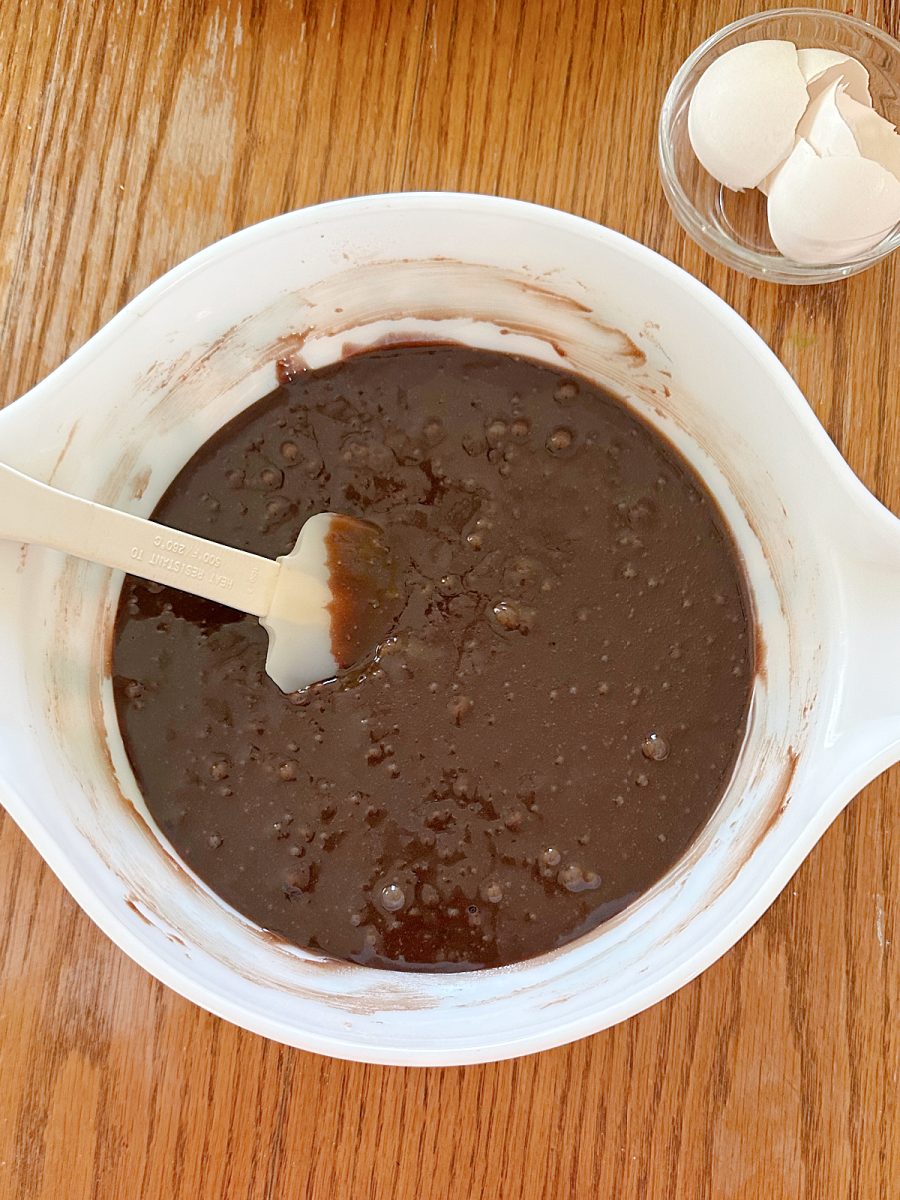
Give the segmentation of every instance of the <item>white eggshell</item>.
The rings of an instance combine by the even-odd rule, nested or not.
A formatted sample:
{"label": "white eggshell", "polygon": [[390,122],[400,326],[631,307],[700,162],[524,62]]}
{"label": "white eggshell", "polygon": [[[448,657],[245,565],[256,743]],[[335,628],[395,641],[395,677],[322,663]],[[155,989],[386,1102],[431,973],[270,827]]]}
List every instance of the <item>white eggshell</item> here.
{"label": "white eggshell", "polygon": [[801,139],[773,182],[768,201],[768,221],[773,242],[784,256],[803,264],[829,264],[850,261],[879,243],[900,220],[900,182],[884,167],[870,159],[859,157],[819,157],[807,142]]}
{"label": "white eggshell", "polygon": [[850,95],[839,91],[836,97],[836,104],[841,117],[851,132],[862,156],[880,163],[900,180],[900,137],[893,124],[874,110],[853,100]]}
{"label": "white eggshell", "polygon": [[[811,101],[797,128],[797,135],[806,140],[820,156],[846,155],[857,158],[860,154],[859,146],[852,130],[839,107],[838,94],[842,86],[839,82],[833,82]],[[866,112],[872,112],[861,105],[855,106]]]}
{"label": "white eggshell", "polygon": [[[784,160],[757,185],[758,189],[765,195],[768,196],[778,174],[790,157],[789,153]],[[795,136],[791,149],[792,154],[799,139]]]}
{"label": "white eggshell", "polygon": [[810,98],[814,99],[826,88],[835,82],[844,83],[848,92],[857,102],[871,107],[872,101],[869,91],[869,75],[863,64],[856,59],[841,52],[827,49],[813,48],[798,50],[798,64],[807,84]]}
{"label": "white eggshell", "polygon": [[796,47],[790,41],[762,40],[739,45],[715,60],[699,79],[692,96],[688,116],[688,130],[692,147],[702,165],[717,180],[733,190],[756,187],[792,150],[796,127],[809,102],[805,79],[798,64]]}

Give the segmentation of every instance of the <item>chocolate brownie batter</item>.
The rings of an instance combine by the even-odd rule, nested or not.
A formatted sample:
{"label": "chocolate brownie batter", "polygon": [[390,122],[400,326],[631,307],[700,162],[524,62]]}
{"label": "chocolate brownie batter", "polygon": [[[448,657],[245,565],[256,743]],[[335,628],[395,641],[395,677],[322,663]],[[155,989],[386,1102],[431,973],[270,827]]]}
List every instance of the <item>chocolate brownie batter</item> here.
{"label": "chocolate brownie batter", "polygon": [[397,577],[397,563],[382,530],[374,523],[341,515],[332,515],[325,547],[331,600],[327,607],[330,615],[332,654],[339,669],[347,669],[371,654],[386,638],[404,605],[404,596]]}
{"label": "chocolate brownie batter", "polygon": [[154,513],[156,520],[273,558],[290,550],[306,517],[328,509],[378,524],[391,549],[402,600],[389,637],[351,672],[288,697],[264,673],[266,636],[254,618],[129,576],[123,590],[114,649],[115,694],[125,745],[149,809],[178,854],[233,907],[289,940],[357,963],[404,969],[455,970],[511,963],[553,948],[595,927],[638,897],[680,857],[716,806],[729,779],[745,728],[753,670],[753,646],[742,568],[715,504],[673,448],[597,386],[516,357],[444,345],[384,348],[289,380],[217,434],[181,472]]}

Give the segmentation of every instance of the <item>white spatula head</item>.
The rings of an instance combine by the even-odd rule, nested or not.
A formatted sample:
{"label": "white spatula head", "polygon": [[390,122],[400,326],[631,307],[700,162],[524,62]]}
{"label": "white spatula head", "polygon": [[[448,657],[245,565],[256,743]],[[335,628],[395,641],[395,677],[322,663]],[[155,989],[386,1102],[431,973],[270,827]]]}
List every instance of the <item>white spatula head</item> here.
{"label": "white spatula head", "polygon": [[402,604],[394,563],[382,531],[373,523],[346,516],[327,513],[314,515],[304,525],[292,551],[276,560],[281,568],[268,612],[260,620],[269,637],[266,671],[284,692],[295,692],[359,664],[385,640]]}

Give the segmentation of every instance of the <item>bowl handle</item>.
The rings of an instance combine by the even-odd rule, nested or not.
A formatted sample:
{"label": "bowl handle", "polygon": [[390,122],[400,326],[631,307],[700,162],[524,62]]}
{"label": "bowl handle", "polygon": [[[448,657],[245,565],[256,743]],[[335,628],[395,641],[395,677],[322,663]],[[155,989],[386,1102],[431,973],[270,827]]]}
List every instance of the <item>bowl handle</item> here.
{"label": "bowl handle", "polygon": [[856,528],[860,537],[837,553],[844,612],[845,665],[839,685],[839,696],[829,731],[829,750],[837,762],[850,765],[857,790],[900,759],[900,520],[879,506],[879,520],[872,523],[870,510],[865,528]]}

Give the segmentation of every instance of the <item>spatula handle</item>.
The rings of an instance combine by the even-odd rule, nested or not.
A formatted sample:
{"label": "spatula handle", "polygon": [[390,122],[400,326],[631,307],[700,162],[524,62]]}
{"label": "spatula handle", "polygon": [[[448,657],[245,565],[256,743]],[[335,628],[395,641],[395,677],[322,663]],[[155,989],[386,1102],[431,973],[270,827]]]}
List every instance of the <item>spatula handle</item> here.
{"label": "spatula handle", "polygon": [[42,545],[162,584],[171,586],[260,617],[268,612],[280,568],[275,561],[169,529],[165,526],[65,493],[0,463],[0,538]]}

